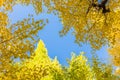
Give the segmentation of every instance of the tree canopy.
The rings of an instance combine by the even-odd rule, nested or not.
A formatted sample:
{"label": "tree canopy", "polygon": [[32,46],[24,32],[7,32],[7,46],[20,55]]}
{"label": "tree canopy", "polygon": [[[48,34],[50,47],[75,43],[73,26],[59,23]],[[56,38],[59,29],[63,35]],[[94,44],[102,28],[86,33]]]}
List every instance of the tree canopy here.
{"label": "tree canopy", "polygon": [[[99,50],[102,46],[107,45],[109,46],[108,52],[112,55],[113,63],[114,65],[119,67],[120,65],[120,55],[119,50],[120,50],[119,46],[120,46],[119,42],[120,38],[120,30],[119,26],[120,22],[120,18],[119,14],[120,10],[120,0],[0,0],[0,65],[0,72],[6,72],[6,71],[11,69],[13,65],[11,65],[11,64],[15,58],[19,58],[23,61],[27,59],[32,56],[28,56],[28,53],[32,54],[35,48],[34,44],[40,39],[37,35],[38,31],[43,29],[46,24],[47,24],[47,20],[36,20],[31,16],[23,20],[17,22],[13,24],[10,21],[8,15],[9,12],[12,12],[14,6],[18,4],[25,5],[27,6],[31,4],[34,7],[36,14],[40,14],[44,9],[44,5],[47,9],[47,13],[53,13],[58,16],[61,20],[62,25],[63,23],[63,28],[60,32],[61,37],[62,36],[66,35],[68,31],[72,28],[74,29],[73,34],[75,37],[75,42],[79,44],[83,43],[87,43],[91,44],[91,47],[96,50]],[[119,70],[117,70],[117,73],[119,73]],[[60,73],[56,75],[61,75],[61,73]],[[76,77],[77,79],[77,74]]]}
{"label": "tree canopy", "polygon": [[112,73],[112,69],[113,70],[111,65],[105,64],[101,62],[98,61],[97,57],[93,57],[92,63],[91,67],[89,62],[87,58],[87,57],[84,56],[84,52],[81,52],[77,57],[73,52],[70,60],[68,60],[68,62],[69,66],[62,66],[59,62],[56,57],[53,59],[52,59],[48,56],[47,49],[46,49],[44,44],[42,40],[40,40],[36,49],[30,58],[23,61],[17,62],[10,64],[12,65],[11,69],[8,70],[0,73],[0,79],[5,80],[28,80],[26,79],[33,80],[84,80],[116,80],[120,78],[116,76]]}

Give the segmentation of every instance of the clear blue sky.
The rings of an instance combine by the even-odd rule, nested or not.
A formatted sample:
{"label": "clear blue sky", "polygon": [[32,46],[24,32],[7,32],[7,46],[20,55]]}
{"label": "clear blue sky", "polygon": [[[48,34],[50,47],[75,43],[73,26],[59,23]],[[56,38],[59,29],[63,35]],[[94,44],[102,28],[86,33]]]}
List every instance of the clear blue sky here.
{"label": "clear blue sky", "polygon": [[[59,32],[62,28],[62,26],[61,22],[60,22],[58,17],[52,14],[49,14],[43,13],[39,15],[36,15],[33,7],[31,6],[33,5],[25,6],[21,5],[17,5],[13,7],[13,12],[11,13],[9,13],[9,17],[12,23],[14,23],[18,21],[19,20],[23,20],[23,19],[28,17],[28,14],[33,14],[35,19],[37,20],[45,18],[45,19],[48,18],[49,22],[44,28],[43,30],[39,31],[38,36],[39,34],[40,39],[44,41],[45,44],[48,51],[48,55],[52,58],[54,58],[56,55],[59,61],[62,65],[67,65],[66,58],[70,58],[71,54],[71,52],[75,52],[77,55],[82,51],[83,51],[87,54],[84,54],[89,58],[91,57],[91,53],[90,55],[91,49],[89,44],[85,44],[81,47],[74,43],[75,38],[72,34],[72,30],[70,31],[69,32],[66,36],[62,37],[59,36]],[[108,54],[106,48],[108,47],[102,47],[102,49],[100,49],[100,50],[96,52],[101,60],[104,60],[105,62],[109,60],[108,58]]]}

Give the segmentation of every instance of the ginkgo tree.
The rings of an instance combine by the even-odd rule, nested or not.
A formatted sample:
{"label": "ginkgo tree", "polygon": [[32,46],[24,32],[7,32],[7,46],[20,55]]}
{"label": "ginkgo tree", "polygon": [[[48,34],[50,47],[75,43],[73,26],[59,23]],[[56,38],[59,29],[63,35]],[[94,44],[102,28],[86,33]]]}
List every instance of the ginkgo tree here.
{"label": "ginkgo tree", "polygon": [[109,46],[109,51],[111,55],[112,53],[113,58],[113,62],[115,66],[120,66],[120,60],[119,55],[120,57],[118,50],[119,52],[119,42],[120,36],[119,38],[120,30],[119,26],[120,20],[120,14],[119,16],[120,8],[120,0],[52,0],[52,1],[54,5],[52,5],[53,9],[52,7],[53,10],[59,17],[60,18],[63,25],[63,30],[59,32],[61,36],[65,35],[72,27],[74,29],[73,34],[74,35],[76,39],[75,42],[79,44],[82,43],[86,43],[86,42],[90,43],[92,48],[96,50],[100,49],[102,46],[107,45]]}
{"label": "ginkgo tree", "polygon": [[[117,43],[119,43],[119,40],[115,40],[119,38],[120,30],[119,26],[120,20],[119,11],[120,13],[120,0],[51,0],[51,3],[52,1],[54,5],[51,5],[52,8],[48,9],[48,10],[52,11],[59,16],[63,25],[63,30],[59,32],[61,36],[65,35],[72,27],[74,29],[73,34],[74,35],[76,39],[75,42],[79,44],[80,43],[86,43],[86,42],[90,43],[92,48],[97,50],[101,48],[102,46],[107,45],[112,49],[113,47],[113,45],[115,49],[116,48],[118,47],[114,45],[118,45]],[[119,54],[116,50],[116,54],[119,55]],[[117,61],[120,61],[120,59],[117,59]],[[114,57],[113,61],[115,59]],[[118,67],[120,64],[120,62],[119,64]]]}
{"label": "ginkgo tree", "polygon": [[[23,21],[17,21],[16,23],[12,24],[11,23],[8,17],[8,12],[12,11],[12,7],[17,4],[24,4],[24,1],[26,0],[0,0],[0,64],[1,62],[0,68],[0,72],[3,72],[9,70],[11,66],[10,64],[12,63],[15,58],[20,58],[21,60],[25,59],[29,57],[28,53],[32,53],[34,49],[34,45],[38,40],[39,38],[37,36],[38,31],[42,29],[45,25],[45,21],[41,19],[42,20],[36,20],[32,17],[31,16],[27,18],[22,20]],[[35,1],[33,1],[34,5],[36,6],[40,5]],[[27,1],[26,3],[25,1],[25,5],[29,4],[28,3],[28,0]],[[35,8],[39,8],[37,7],[36,7]],[[38,11],[37,9],[35,10]]]}
{"label": "ginkgo tree", "polygon": [[[17,1],[11,0],[11,7],[16,4],[22,4],[27,5],[31,4],[34,6],[36,13],[36,14],[40,14],[43,10],[43,6],[45,6],[49,9],[47,9],[48,13],[53,12],[53,13],[58,15],[61,20],[61,21],[63,25],[63,29],[60,33],[60,35],[65,35],[72,27],[74,30],[73,35],[75,35],[76,40],[75,40],[78,44],[81,43],[85,43],[87,42],[91,44],[92,48],[96,49],[100,49],[102,46],[108,44],[111,48],[114,44],[115,46],[116,39],[119,35],[118,34],[120,33],[119,24],[119,10],[120,12],[119,5],[120,1],[119,0],[115,1],[117,0],[67,0],[38,0],[40,1],[32,0],[15,0]],[[3,1],[1,5],[7,3],[7,1]],[[6,6],[5,6],[3,10],[6,10]],[[9,8],[8,11],[10,10]]]}
{"label": "ginkgo tree", "polygon": [[53,13],[59,17],[60,18],[63,25],[63,29],[59,32],[61,36],[65,35],[72,27],[74,29],[73,34],[76,38],[75,42],[79,44],[82,43],[86,43],[86,42],[90,43],[92,48],[97,50],[101,48],[101,47],[105,45],[109,45],[109,52],[113,57],[113,62],[115,66],[120,66],[120,61],[119,57],[120,55],[118,51],[119,51],[119,41],[120,27],[119,29],[120,18],[119,14],[120,10],[120,0],[0,0],[0,49],[0,64],[1,62],[0,68],[0,72],[4,72],[10,69],[11,68],[11,64],[15,58],[19,58],[22,60],[26,59],[29,57],[28,53],[33,53],[34,48],[34,44],[38,41],[37,36],[38,31],[40,30],[47,24],[45,20],[36,20],[31,16],[21,21],[15,22],[17,23],[11,24],[11,23],[8,16],[8,12],[10,12],[13,10],[13,6],[17,5],[18,4],[26,5],[27,6],[31,4],[34,7],[36,14],[40,14],[44,10],[43,6],[47,7],[47,12],[49,13]]}
{"label": "ginkgo tree", "polygon": [[116,80],[120,78],[116,76],[112,73],[113,68],[109,66],[111,65],[107,65],[97,61],[99,60],[95,57],[93,57],[94,59],[91,66],[90,65],[88,61],[87,57],[84,56],[84,52],[81,52],[80,55],[76,56],[73,52],[70,60],[68,60],[68,62],[69,66],[62,66],[59,62],[56,57],[53,59],[52,59],[48,56],[47,49],[45,47],[44,43],[40,40],[36,49],[30,58],[23,61],[15,62],[11,64],[12,66],[10,70],[0,73],[0,79],[3,80],[28,80],[26,79],[33,80],[84,80]]}

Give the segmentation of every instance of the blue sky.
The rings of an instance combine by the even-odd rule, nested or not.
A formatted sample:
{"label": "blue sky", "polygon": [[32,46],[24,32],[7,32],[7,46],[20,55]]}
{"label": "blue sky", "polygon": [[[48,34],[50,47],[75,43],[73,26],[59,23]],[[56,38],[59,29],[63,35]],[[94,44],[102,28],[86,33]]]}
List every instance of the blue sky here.
{"label": "blue sky", "polygon": [[[74,44],[75,37],[72,34],[72,30],[66,35],[64,37],[60,37],[59,35],[59,31],[61,30],[63,26],[59,20],[60,19],[56,16],[52,14],[49,14],[43,13],[39,15],[36,15],[34,9],[32,5],[26,6],[21,5],[17,5],[13,7],[13,12],[11,13],[9,13],[9,17],[12,23],[14,23],[18,21],[19,20],[23,20],[23,19],[28,17],[28,14],[33,14],[33,15],[36,20],[43,19],[44,19],[48,18],[49,22],[44,28],[43,30],[39,31],[38,36],[39,34],[40,39],[44,41],[45,44],[48,51],[48,55],[52,58],[54,58],[56,55],[59,61],[62,65],[67,65],[66,58],[70,58],[71,56],[71,52],[75,52],[77,55],[81,52],[83,51],[87,54],[85,54],[90,60],[91,55],[91,53],[90,55],[92,49],[91,48],[89,44],[85,44],[81,46],[83,47],[78,46],[75,42]],[[107,50],[107,46],[104,46],[106,47],[102,47],[99,51],[96,51],[96,52],[101,60],[107,61],[107,62],[109,61],[108,57],[109,58],[108,54],[106,48]]]}

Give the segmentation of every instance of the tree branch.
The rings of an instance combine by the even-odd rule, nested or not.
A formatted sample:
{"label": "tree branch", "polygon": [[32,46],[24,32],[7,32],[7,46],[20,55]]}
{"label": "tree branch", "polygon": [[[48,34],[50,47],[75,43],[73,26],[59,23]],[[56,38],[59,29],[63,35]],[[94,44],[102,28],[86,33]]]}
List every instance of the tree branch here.
{"label": "tree branch", "polygon": [[86,14],[88,14],[88,13],[92,7],[93,7],[99,10],[102,9],[102,13],[106,13],[111,11],[110,10],[109,8],[107,9],[106,10],[106,5],[108,1],[109,0],[102,0],[102,2],[100,4],[96,3],[96,0],[92,0],[92,1],[89,6],[87,11]]}

